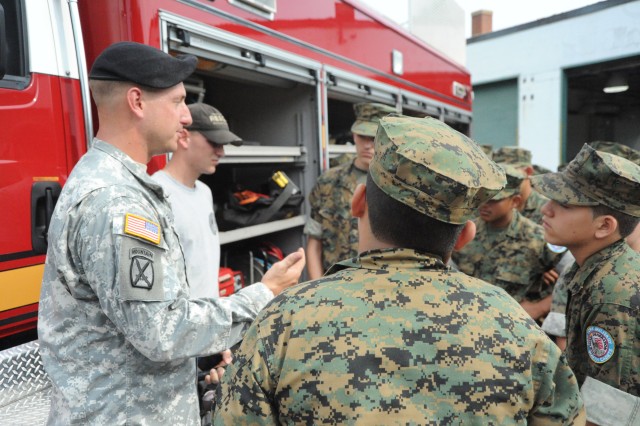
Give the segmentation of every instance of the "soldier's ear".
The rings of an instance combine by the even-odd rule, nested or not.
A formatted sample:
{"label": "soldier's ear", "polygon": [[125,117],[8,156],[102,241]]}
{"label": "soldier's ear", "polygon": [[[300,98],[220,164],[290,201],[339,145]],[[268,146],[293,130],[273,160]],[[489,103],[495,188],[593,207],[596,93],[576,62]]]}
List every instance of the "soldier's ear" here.
{"label": "soldier's ear", "polygon": [[178,144],[182,146],[185,150],[187,148],[190,142],[190,134],[188,130],[184,129],[182,129],[179,133]]}
{"label": "soldier's ear", "polygon": [[473,221],[467,220],[454,246],[454,250],[459,250],[463,248],[467,244],[472,241],[475,236],[476,232],[476,226]]}
{"label": "soldier's ear", "polygon": [[512,202],[513,208],[518,209],[518,211],[521,207],[523,202],[521,194],[517,194],[510,197],[512,198]]}
{"label": "soldier's ear", "polygon": [[141,89],[135,86],[128,89],[126,93],[126,101],[128,106],[132,113],[138,117],[142,117],[144,113],[144,107],[143,94]]}
{"label": "soldier's ear", "polygon": [[594,220],[596,226],[595,231],[595,237],[598,239],[603,239],[608,238],[611,234],[616,234],[620,237],[619,229],[619,225],[617,219],[610,215],[603,215],[595,218]]}
{"label": "soldier's ear", "polygon": [[359,218],[363,217],[366,210],[366,186],[363,184],[358,184],[354,192],[351,202],[351,213],[353,217]]}

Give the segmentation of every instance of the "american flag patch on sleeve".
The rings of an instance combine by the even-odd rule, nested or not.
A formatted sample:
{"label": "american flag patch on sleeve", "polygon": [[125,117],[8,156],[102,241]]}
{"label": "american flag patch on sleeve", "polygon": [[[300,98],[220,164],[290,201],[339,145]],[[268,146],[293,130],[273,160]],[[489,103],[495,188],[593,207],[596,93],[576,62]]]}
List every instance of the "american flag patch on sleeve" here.
{"label": "american flag patch on sleeve", "polygon": [[160,228],[159,224],[148,220],[142,217],[130,213],[126,213],[125,220],[124,233],[138,237],[154,243],[159,245],[161,236]]}

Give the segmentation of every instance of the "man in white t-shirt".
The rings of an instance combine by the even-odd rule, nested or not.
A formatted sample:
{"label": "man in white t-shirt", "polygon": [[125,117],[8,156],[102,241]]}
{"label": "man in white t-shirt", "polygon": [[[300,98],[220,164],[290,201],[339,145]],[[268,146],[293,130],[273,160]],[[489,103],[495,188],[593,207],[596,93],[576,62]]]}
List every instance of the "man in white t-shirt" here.
{"label": "man in white t-shirt", "polygon": [[168,195],[175,218],[175,225],[187,262],[187,277],[191,292],[191,298],[218,297],[218,272],[220,261],[220,248],[219,235],[214,213],[211,189],[197,178],[203,174],[213,174],[224,154],[224,144],[242,145],[242,139],[230,131],[226,119],[215,107],[202,103],[188,105],[193,120],[192,124],[186,128],[178,143],[178,147],[164,169],[155,173],[153,177],[163,188]]}

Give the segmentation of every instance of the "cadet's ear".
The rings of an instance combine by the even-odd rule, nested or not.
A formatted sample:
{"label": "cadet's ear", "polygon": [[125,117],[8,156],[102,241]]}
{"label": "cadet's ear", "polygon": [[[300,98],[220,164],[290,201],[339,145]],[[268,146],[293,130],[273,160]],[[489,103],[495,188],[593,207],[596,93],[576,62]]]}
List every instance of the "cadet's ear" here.
{"label": "cadet's ear", "polygon": [[474,238],[476,233],[476,224],[472,221],[468,220],[464,225],[464,227],[459,236],[454,246],[454,250],[460,250]]}
{"label": "cadet's ear", "polygon": [[520,209],[521,206],[523,201],[522,199],[522,195],[520,194],[516,194],[511,197],[512,203],[513,208],[518,209]]}
{"label": "cadet's ear", "polygon": [[351,202],[351,213],[353,217],[360,218],[364,215],[366,208],[366,186],[363,184],[358,184],[354,192]]}
{"label": "cadet's ear", "polygon": [[619,226],[616,218],[610,215],[603,215],[595,218],[596,224],[595,237],[598,239],[603,239],[608,237],[614,233],[619,233]]}

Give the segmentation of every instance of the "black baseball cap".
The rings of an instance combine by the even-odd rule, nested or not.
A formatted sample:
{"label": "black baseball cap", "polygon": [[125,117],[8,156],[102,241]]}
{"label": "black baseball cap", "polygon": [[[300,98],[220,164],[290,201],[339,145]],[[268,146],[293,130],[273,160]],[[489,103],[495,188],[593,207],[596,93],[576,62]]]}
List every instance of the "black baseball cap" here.
{"label": "black baseball cap", "polygon": [[242,145],[242,139],[230,131],[226,120],[219,110],[207,104],[201,103],[197,103],[188,105],[193,120],[191,125],[186,127],[189,130],[200,132],[209,141],[218,144],[232,144],[238,146]]}

